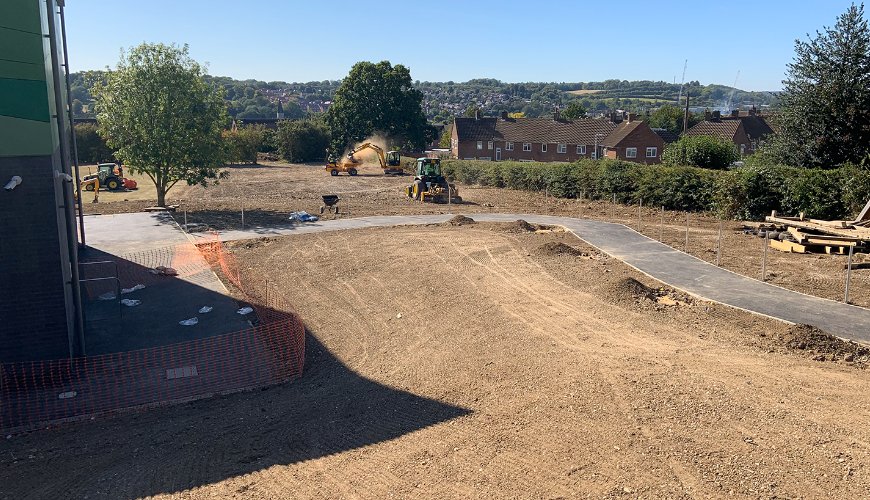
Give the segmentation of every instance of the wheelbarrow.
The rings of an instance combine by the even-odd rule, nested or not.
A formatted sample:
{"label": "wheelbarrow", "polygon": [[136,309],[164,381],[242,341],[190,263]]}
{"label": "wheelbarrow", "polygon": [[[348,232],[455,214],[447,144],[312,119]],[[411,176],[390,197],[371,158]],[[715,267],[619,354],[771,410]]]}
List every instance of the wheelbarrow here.
{"label": "wheelbarrow", "polygon": [[340,200],[340,196],[333,194],[330,195],[322,195],[322,199],[324,204],[320,208],[320,214],[322,214],[326,211],[331,209],[337,215],[339,210],[337,204]]}

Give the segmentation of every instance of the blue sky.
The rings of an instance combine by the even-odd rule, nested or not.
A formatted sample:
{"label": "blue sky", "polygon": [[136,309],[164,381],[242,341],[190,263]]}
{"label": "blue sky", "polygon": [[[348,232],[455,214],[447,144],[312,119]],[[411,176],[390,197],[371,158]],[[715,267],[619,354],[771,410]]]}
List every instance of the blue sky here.
{"label": "blue sky", "polygon": [[748,90],[778,90],[793,53],[794,40],[833,24],[852,2],[844,0],[732,0],[727,2],[659,0],[570,1],[385,1],[381,2],[261,0],[80,0],[67,3],[66,14],[71,70],[114,68],[122,49],[144,42],[187,43],[195,60],[208,63],[210,74],[262,80],[307,81],[343,78],[355,62],[387,60],[410,67],[414,80],[463,81],[481,76],[506,81],[598,81],[606,79],[680,81],[684,60],[689,59],[686,80],[732,85],[739,70],[738,87]]}

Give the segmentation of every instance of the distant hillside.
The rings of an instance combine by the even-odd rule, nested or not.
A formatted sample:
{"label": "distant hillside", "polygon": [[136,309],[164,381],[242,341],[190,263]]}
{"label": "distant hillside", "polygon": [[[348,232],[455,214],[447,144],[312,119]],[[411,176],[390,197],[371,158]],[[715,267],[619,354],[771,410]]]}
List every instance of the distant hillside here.
{"label": "distant hillside", "polygon": [[[665,82],[610,80],[601,82],[555,83],[538,82],[508,83],[493,79],[475,79],[465,82],[415,82],[415,86],[424,93],[424,109],[428,118],[435,122],[449,122],[453,116],[462,115],[470,108],[479,108],[485,114],[493,115],[502,111],[522,112],[531,118],[551,113],[556,106],[563,107],[573,100],[579,100],[590,113],[602,113],[608,110],[623,109],[643,113],[667,103],[675,104],[680,90],[680,85]],[[269,118],[276,116],[278,99],[282,102],[286,118],[294,118],[324,112],[328,107],[341,81],[328,80],[303,83],[269,82],[254,80],[237,80],[227,77],[209,77],[210,81],[224,88],[229,114],[236,119]],[[691,94],[691,107],[726,110],[730,108],[756,106],[760,107],[777,106],[777,94],[770,92],[749,92],[727,86],[714,84],[705,85],[693,80],[684,86],[682,95]],[[74,109],[78,115],[88,116],[92,112],[90,89],[94,81],[102,79],[102,71],[71,74],[71,87]]]}

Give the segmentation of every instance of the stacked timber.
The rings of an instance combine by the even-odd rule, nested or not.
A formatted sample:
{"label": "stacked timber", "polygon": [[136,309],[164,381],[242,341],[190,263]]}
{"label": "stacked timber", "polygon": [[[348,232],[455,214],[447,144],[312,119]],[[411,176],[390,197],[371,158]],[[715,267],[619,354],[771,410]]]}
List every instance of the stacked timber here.
{"label": "stacked timber", "polygon": [[785,237],[770,240],[770,247],[784,252],[799,253],[818,252],[840,254],[848,254],[850,246],[855,251],[866,251],[870,246],[870,199],[856,219],[852,221],[837,220],[833,221],[806,218],[802,212],[798,217],[781,217],[774,211],[764,220],[778,227]]}

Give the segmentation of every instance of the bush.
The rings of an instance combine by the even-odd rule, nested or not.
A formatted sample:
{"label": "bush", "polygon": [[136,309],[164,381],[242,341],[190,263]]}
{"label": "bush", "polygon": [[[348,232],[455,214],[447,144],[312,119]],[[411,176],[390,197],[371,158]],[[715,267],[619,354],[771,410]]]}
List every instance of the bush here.
{"label": "bush", "polygon": [[223,136],[227,150],[228,161],[232,162],[257,164],[257,154],[264,142],[266,135],[265,133],[266,129],[264,125],[256,124],[240,127],[234,130],[227,130],[223,131]]}
{"label": "bush", "polygon": [[710,211],[729,219],[761,220],[773,210],[795,215],[803,210],[809,217],[831,219],[846,218],[858,212],[870,196],[870,168],[850,166],[828,171],[756,164],[732,170],[715,170],[686,166],[644,165],[614,160],[582,160],[575,163],[537,163],[449,160],[442,163],[444,174],[449,180],[463,183],[530,191],[545,191],[554,196],[565,198],[578,198],[584,194],[587,198],[611,200],[614,194],[621,203],[635,203],[642,199],[645,205],[660,206],[675,210]]}
{"label": "bush", "polygon": [[279,155],[289,162],[298,162],[321,161],[326,159],[326,151],[329,146],[330,136],[325,124],[319,121],[311,120],[301,120],[297,121],[285,121],[279,122],[276,138],[276,144]]}
{"label": "bush", "polygon": [[713,169],[726,169],[739,158],[734,145],[710,136],[687,136],[667,146],[662,155],[663,164],[671,166],[690,166]]}
{"label": "bush", "polygon": [[96,125],[89,123],[80,123],[74,125],[74,130],[79,163],[82,164],[106,162],[115,162],[113,152],[107,145],[105,140],[98,134]]}

